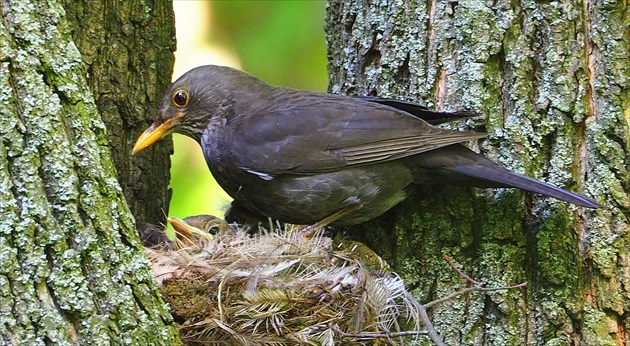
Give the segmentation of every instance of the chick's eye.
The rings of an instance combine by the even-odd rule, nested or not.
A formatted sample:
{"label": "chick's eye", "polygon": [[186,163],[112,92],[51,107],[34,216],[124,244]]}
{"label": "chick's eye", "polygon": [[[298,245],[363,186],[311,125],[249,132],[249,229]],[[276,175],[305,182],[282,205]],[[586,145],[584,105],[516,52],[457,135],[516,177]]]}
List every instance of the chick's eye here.
{"label": "chick's eye", "polygon": [[174,105],[181,108],[186,106],[188,102],[189,98],[188,97],[188,92],[184,90],[178,90],[173,94],[172,101]]}

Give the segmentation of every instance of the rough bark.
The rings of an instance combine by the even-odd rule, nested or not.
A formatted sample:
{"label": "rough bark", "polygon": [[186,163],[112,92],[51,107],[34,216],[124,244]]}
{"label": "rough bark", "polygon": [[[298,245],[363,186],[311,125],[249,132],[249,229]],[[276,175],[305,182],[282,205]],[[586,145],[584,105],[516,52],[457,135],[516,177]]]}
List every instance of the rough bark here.
{"label": "rough bark", "polygon": [[0,46],[0,333],[0,344],[38,345],[175,344],[178,337],[167,308],[158,294],[157,286],[135,230],[134,221],[116,177],[105,128],[88,85],[87,70],[80,53],[72,40],[62,5],[56,1],[1,1]]}
{"label": "rough bark", "polygon": [[65,1],[66,16],[74,41],[80,52],[88,73],[88,84],[94,96],[98,110],[107,128],[110,146],[118,174],[118,179],[128,203],[137,220],[157,224],[165,224],[171,192],[168,188],[170,179],[170,159],[173,149],[171,140],[162,140],[132,158],[131,149],[138,136],[155,118],[159,101],[170,83],[175,47],[174,18],[172,2],[167,0],[135,1]]}
{"label": "rough bark", "polygon": [[595,198],[606,207],[599,210],[584,210],[558,201],[513,190],[483,190],[445,186],[421,188],[414,197],[370,224],[354,229],[352,233],[382,255],[400,273],[421,301],[430,301],[467,284],[441,258],[448,253],[462,270],[488,286],[505,286],[527,281],[527,289],[473,294],[447,302],[431,309],[432,319],[446,344],[486,345],[525,344],[567,345],[630,345],[630,305],[630,171],[630,15],[626,1],[459,1],[330,1],[326,18],[331,91],[336,93],[369,94],[418,101],[438,110],[474,110],[483,116],[449,126],[488,132],[488,139],[469,145],[510,169]]}

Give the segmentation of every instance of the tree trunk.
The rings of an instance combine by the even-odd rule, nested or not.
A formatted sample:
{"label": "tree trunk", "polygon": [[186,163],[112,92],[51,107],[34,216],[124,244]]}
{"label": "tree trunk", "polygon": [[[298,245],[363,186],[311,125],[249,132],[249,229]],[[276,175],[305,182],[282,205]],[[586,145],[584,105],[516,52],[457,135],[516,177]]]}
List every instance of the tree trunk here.
{"label": "tree trunk", "polygon": [[[101,345],[106,344],[176,344],[178,335],[167,308],[158,294],[157,286],[135,229],[134,221],[117,180],[106,131],[90,89],[100,91],[98,99],[103,108],[113,99],[119,100],[117,106],[135,109],[144,118],[144,107],[158,91],[136,92],[134,78],[144,81],[157,78],[153,71],[145,71],[138,77],[131,77],[139,71],[127,71],[117,87],[126,96],[104,95],[102,78],[113,78],[110,73],[120,72],[127,66],[135,66],[136,55],[128,55],[129,62],[118,53],[103,57],[98,53],[82,56],[72,38],[69,26],[61,3],[54,1],[4,1],[0,6],[2,17],[0,28],[0,273],[0,344]],[[159,22],[166,19],[164,26],[172,26],[172,13],[163,6],[157,14],[146,4],[127,21],[107,24],[131,32],[135,25],[160,28]],[[77,13],[108,20],[105,8],[112,12],[116,2],[105,3],[91,2],[84,4],[75,4]],[[107,29],[100,28],[82,33],[75,31],[75,38],[95,37],[94,52],[102,52],[104,44],[114,51],[117,44],[97,37],[108,37]],[[127,43],[132,48],[135,36],[129,35]],[[135,134],[120,134],[131,142]],[[170,51],[169,44],[155,48]],[[156,69],[168,62],[155,62]],[[83,60],[103,63],[85,64]]]}
{"label": "tree trunk", "polygon": [[174,15],[171,0],[153,0],[149,2],[129,1],[110,1],[99,2],[85,1],[69,1],[65,3],[66,17],[72,33],[72,37],[80,52],[88,74],[88,84],[93,95],[99,112],[107,128],[111,150],[120,183],[127,201],[136,220],[156,224],[165,224],[171,192],[168,188],[170,180],[170,156],[173,150],[172,141],[162,140],[131,159],[131,149],[138,136],[155,118],[161,97],[170,84],[175,48]]}
{"label": "tree trunk", "polygon": [[486,190],[446,186],[421,188],[414,197],[373,222],[353,229],[353,234],[386,258],[422,302],[442,297],[468,284],[442,260],[447,253],[461,270],[487,286],[505,286],[527,281],[526,289],[475,293],[450,300],[430,310],[432,319],[446,344],[487,345],[521,344],[574,345],[630,345],[630,226],[630,175],[628,163],[630,154],[630,15],[626,2],[572,1],[446,1],[378,2],[331,0],[326,18],[331,92],[376,95],[417,101],[439,110],[475,110],[481,117],[449,125],[455,128],[487,131],[488,139],[469,145],[510,169],[594,198],[605,206],[598,210],[587,210],[547,198],[506,189]]}

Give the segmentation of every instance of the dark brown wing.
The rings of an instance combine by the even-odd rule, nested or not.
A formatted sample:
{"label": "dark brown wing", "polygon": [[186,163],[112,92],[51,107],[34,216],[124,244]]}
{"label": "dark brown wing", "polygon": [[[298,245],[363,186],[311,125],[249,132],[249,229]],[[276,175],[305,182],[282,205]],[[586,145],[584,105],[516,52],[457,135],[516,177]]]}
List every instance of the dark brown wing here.
{"label": "dark brown wing", "polygon": [[352,96],[360,99],[388,106],[398,109],[411,114],[427,122],[432,125],[436,125],[457,120],[460,120],[480,116],[472,111],[447,112],[441,112],[433,111],[422,105],[415,103],[406,101],[384,98],[373,96]]}
{"label": "dark brown wing", "polygon": [[249,114],[241,114],[227,124],[233,139],[229,147],[231,157],[238,160],[240,168],[263,175],[273,176],[284,173],[301,174],[313,174],[337,170],[352,166],[372,164],[393,160],[461,142],[484,137],[483,133],[444,130],[432,126],[420,119],[405,112],[383,105],[354,98],[329,94],[308,93],[289,90],[273,101],[277,107]]}

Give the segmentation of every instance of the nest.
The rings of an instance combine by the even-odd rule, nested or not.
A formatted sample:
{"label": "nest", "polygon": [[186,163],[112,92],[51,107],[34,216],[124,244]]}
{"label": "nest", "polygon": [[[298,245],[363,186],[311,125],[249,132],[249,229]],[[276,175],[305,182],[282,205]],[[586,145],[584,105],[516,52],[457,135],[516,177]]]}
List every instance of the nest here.
{"label": "nest", "polygon": [[228,345],[293,345],[297,344],[320,345],[353,345],[404,344],[410,341],[407,330],[419,330],[420,322],[417,303],[406,291],[402,280],[388,269],[378,256],[361,244],[345,244],[317,234],[310,237],[290,229],[278,229],[253,236],[236,227],[223,227],[214,237],[200,231],[183,235],[175,246],[147,248],[163,296],[170,305],[172,314],[179,325],[182,340],[189,345],[223,344]]}

